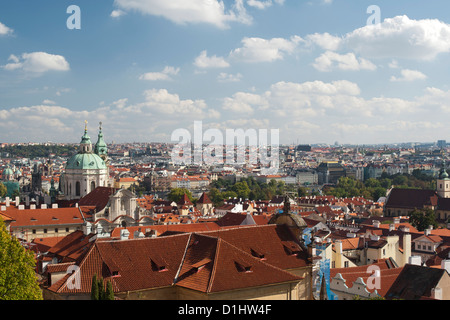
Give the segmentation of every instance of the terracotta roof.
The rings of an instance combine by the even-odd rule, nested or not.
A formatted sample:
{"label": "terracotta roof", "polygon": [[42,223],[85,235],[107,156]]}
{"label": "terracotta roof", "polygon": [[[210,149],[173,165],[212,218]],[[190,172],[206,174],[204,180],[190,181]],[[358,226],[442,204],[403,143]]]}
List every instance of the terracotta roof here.
{"label": "terracotta roof", "polygon": [[111,282],[115,292],[123,292],[165,287],[170,287],[174,284],[202,292],[214,292],[287,282],[297,282],[303,279],[283,270],[304,267],[307,263],[304,254],[287,227],[269,225],[257,227],[235,228],[227,230],[185,234],[154,238],[146,238],[134,240],[114,241],[97,239],[89,249],[85,256],[76,264],[80,267],[81,289],[72,289],[67,286],[67,276],[50,287],[50,291],[61,293],[90,293],[92,277],[96,274]]}
{"label": "terracotta roof", "polygon": [[190,240],[187,252],[181,268],[176,284],[180,286],[207,293],[218,292],[288,282],[299,282],[302,278],[270,265],[230,244],[222,239],[201,235],[193,234]]}
{"label": "terracotta roof", "polygon": [[424,207],[424,205],[428,205],[432,204],[432,199],[436,194],[434,190],[408,189],[393,188],[389,195],[386,203],[386,207],[401,208],[409,208],[413,209],[415,208],[419,209]]}
{"label": "terracotta roof", "polygon": [[183,205],[187,206],[191,206],[193,205],[192,202],[191,202],[186,194],[184,194],[180,200],[179,200],[177,204],[181,206]]}
{"label": "terracotta roof", "polygon": [[197,202],[197,204],[212,204],[212,202],[207,194],[208,193],[203,193],[202,195]]}
{"label": "terracotta roof", "polygon": [[32,227],[32,226],[59,225],[82,224],[84,220],[79,208],[54,208],[50,209],[36,209],[14,210],[8,210],[8,214],[15,220],[11,224],[11,228]]}
{"label": "terracotta roof", "polygon": [[104,187],[97,187],[92,191],[88,194],[82,198],[78,201],[79,206],[95,206],[97,212],[99,212],[105,208],[108,203],[111,196],[112,195],[118,190],[114,188]]}
{"label": "terracotta roof", "polygon": [[[345,280],[348,287],[352,287],[353,283],[359,278],[363,279],[364,283],[368,284],[368,279],[374,274],[367,271],[369,266],[375,266],[379,267],[381,280],[380,282],[381,288],[377,290],[378,294],[384,297],[402,270],[404,268],[399,268],[391,264],[389,259],[382,259],[373,264],[355,267],[345,268],[332,268],[330,271],[330,279],[334,278],[338,273],[342,275],[343,279]],[[371,289],[366,288],[367,291],[373,293],[375,289],[369,290]]]}

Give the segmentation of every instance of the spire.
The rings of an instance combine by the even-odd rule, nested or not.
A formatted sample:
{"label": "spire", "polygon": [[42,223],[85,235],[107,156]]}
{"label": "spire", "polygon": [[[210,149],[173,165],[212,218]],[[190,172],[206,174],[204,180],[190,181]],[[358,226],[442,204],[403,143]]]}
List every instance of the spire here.
{"label": "spire", "polygon": [[446,170],[446,164],[444,159],[440,174],[440,179],[448,179],[449,177],[449,176]]}
{"label": "spire", "polygon": [[92,152],[92,143],[89,136],[87,132],[87,126],[88,122],[89,121],[85,120],[85,127],[84,134],[80,143],[80,148],[81,153],[88,153]]}
{"label": "spire", "polygon": [[104,140],[102,130],[102,122],[99,122],[99,127],[98,140],[95,146],[95,150],[94,151],[95,153],[103,158],[106,158],[107,154],[107,145]]}

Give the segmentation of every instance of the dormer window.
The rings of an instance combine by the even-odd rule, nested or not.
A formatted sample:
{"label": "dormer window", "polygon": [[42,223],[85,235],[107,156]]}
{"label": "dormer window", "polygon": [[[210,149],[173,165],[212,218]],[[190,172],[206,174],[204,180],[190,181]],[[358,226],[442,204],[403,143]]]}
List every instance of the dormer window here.
{"label": "dormer window", "polygon": [[159,272],[163,272],[168,271],[168,270],[165,265],[166,264],[161,261],[156,261],[152,259],[151,260],[151,265],[152,271]]}
{"label": "dormer window", "polygon": [[251,248],[251,252],[252,256],[253,256],[261,260],[266,260],[265,257],[265,255],[252,249]]}
{"label": "dormer window", "polygon": [[235,266],[238,272],[243,273],[252,273],[252,266],[246,265],[244,265],[235,261]]}

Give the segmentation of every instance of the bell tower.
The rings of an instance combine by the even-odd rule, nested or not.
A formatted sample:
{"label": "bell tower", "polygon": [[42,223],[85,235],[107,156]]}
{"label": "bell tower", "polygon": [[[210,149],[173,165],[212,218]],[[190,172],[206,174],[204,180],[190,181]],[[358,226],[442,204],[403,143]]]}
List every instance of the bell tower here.
{"label": "bell tower", "polygon": [[440,173],[439,177],[437,180],[437,188],[436,188],[438,196],[444,198],[450,198],[450,179],[448,173],[446,172],[445,165],[445,161],[444,163]]}

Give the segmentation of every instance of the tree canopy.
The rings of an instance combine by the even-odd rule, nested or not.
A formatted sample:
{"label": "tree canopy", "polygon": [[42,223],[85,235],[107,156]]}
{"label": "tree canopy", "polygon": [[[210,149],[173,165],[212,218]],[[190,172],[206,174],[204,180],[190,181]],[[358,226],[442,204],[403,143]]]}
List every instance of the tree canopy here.
{"label": "tree canopy", "polygon": [[37,277],[35,271],[36,264],[33,253],[24,248],[16,238],[10,235],[6,229],[4,221],[0,218],[0,300],[43,300],[42,293],[39,287]]}

